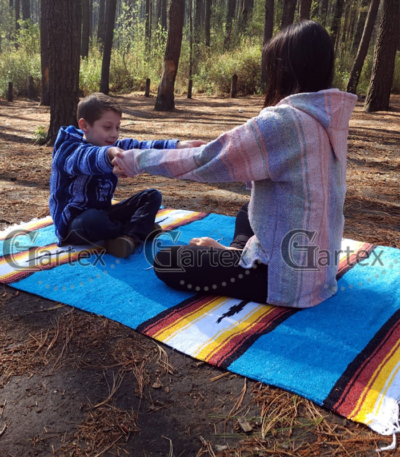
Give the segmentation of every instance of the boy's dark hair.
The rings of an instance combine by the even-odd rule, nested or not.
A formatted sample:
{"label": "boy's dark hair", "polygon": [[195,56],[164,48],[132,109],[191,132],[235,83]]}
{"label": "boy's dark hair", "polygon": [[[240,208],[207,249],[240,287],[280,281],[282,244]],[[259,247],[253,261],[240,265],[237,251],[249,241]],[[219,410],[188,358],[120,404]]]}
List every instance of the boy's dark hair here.
{"label": "boy's dark hair", "polygon": [[83,118],[91,125],[101,117],[104,111],[112,110],[122,116],[122,111],[120,107],[116,101],[110,97],[101,93],[94,93],[87,96],[80,101],[78,105],[77,112],[77,120]]}
{"label": "boy's dark hair", "polygon": [[264,107],[273,106],[287,96],[298,93],[313,92],[331,88],[334,74],[334,47],[328,32],[319,24],[313,21],[306,20],[287,27],[277,34],[265,47],[267,76],[268,80],[265,97]]}

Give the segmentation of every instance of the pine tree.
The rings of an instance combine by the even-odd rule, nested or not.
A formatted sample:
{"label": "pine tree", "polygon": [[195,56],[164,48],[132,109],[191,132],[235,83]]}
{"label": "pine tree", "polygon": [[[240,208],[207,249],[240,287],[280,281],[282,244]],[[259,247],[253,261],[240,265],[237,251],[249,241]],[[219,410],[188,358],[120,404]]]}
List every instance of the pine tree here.
{"label": "pine tree", "polygon": [[347,87],[347,91],[351,93],[356,93],[359,80],[368,50],[370,41],[378,12],[380,0],[371,0],[371,1],[362,36],[357,52],[352,69],[351,70],[349,80]]}
{"label": "pine tree", "polygon": [[169,13],[169,25],[168,36],[165,54],[162,78],[158,89],[158,93],[155,106],[155,111],[169,111],[173,110],[175,106],[174,99],[174,86],[179,63],[182,42],[185,2],[184,0],[171,0],[171,3]]}
{"label": "pine tree", "polygon": [[382,14],[374,54],[374,59],[371,79],[364,107],[366,112],[374,112],[388,109],[394,74],[395,64],[395,59],[399,38],[399,23],[400,15],[399,0],[383,0]]}
{"label": "pine tree", "polygon": [[107,0],[107,5],[105,31],[105,36],[103,54],[101,77],[100,86],[100,92],[107,94],[109,93],[109,77],[111,57],[112,46],[114,29],[115,19],[116,12],[117,0]]}
{"label": "pine tree", "polygon": [[81,31],[81,13],[82,9],[81,0],[43,0],[43,5],[47,12],[47,17],[49,24],[57,24],[57,27],[48,27],[49,68],[50,117],[50,125],[47,137],[47,141],[50,146],[54,143],[60,127],[64,125],[77,125],[76,112],[78,102]]}

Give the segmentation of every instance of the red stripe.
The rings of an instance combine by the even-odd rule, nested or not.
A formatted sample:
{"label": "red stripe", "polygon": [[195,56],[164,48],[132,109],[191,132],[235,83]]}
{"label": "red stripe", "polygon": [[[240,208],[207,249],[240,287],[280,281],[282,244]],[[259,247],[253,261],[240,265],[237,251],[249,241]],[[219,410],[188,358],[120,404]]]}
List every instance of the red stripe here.
{"label": "red stripe", "polygon": [[[346,256],[339,264],[338,270],[338,274],[339,274],[345,269],[363,260],[367,257],[366,253],[370,253],[370,251],[373,247],[375,245],[368,243],[363,243],[357,251],[349,256],[350,257]],[[366,252],[365,253],[362,257],[358,255],[362,251]]]}
{"label": "red stripe", "polygon": [[262,317],[247,331],[231,338],[230,342],[224,346],[223,341],[220,345],[221,349],[216,351],[214,355],[209,359],[207,359],[207,362],[213,365],[219,366],[238,349],[242,348],[243,344],[250,338],[265,331],[269,327],[274,324],[275,321],[285,314],[292,311],[277,308],[266,316]]}
{"label": "red stripe", "polygon": [[334,406],[335,411],[344,416],[347,417],[352,413],[362,395],[365,388],[371,381],[374,382],[380,373],[383,367],[380,368],[377,373],[375,373],[379,366],[388,354],[392,351],[395,346],[399,344],[400,338],[400,321],[397,321],[392,330],[389,337],[382,342],[373,352],[360,366],[352,378],[348,382],[341,396]]}

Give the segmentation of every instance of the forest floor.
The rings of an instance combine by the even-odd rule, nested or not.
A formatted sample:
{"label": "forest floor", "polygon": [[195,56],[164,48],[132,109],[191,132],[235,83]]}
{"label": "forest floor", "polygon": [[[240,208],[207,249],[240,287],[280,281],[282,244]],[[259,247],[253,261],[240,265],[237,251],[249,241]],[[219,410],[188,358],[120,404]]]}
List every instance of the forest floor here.
{"label": "forest floor", "polygon": [[[0,457],[57,456],[216,456],[377,456],[375,449],[391,442],[391,437],[381,437],[362,425],[352,423],[294,395],[215,368],[174,351],[118,323],[0,285]],[[392,96],[392,111],[366,115],[359,102],[351,119],[348,160],[348,190],[345,207],[345,237],[400,248],[400,96]],[[49,180],[52,148],[33,144],[34,133],[38,126],[48,127],[50,111],[33,101],[19,99],[10,104],[0,99],[0,230],[17,223],[48,215]],[[170,138],[210,140],[258,113],[262,104],[261,98],[224,99],[199,96],[194,99],[176,98],[177,111],[170,113],[153,112],[154,98],[147,99],[137,94],[116,97],[123,107],[122,136],[143,139]],[[157,187],[163,192],[165,206],[233,215],[250,196],[241,185],[210,185],[142,175],[132,180],[121,180],[115,198],[122,199],[146,187]],[[247,422],[252,428],[246,434],[241,426]],[[400,451],[391,451],[385,455],[400,455]]]}

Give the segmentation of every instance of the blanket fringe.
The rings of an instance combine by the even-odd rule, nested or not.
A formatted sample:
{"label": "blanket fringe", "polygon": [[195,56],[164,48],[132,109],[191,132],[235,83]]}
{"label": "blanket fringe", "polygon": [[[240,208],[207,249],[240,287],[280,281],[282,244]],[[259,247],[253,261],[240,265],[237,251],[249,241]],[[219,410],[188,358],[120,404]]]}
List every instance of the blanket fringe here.
{"label": "blanket fringe", "polygon": [[375,452],[387,451],[394,450],[396,447],[396,442],[397,442],[396,438],[396,434],[400,432],[399,414],[397,414],[397,418],[393,421],[393,426],[392,430],[393,436],[392,442],[389,446],[385,446],[375,450],[377,451]]}
{"label": "blanket fringe", "polygon": [[37,218],[35,217],[29,221],[25,222],[16,223],[12,225],[5,228],[4,230],[0,231],[0,237],[4,237],[5,236],[9,233],[19,228],[23,228],[24,227],[28,224],[42,220],[43,218]]}
{"label": "blanket fringe", "polygon": [[392,443],[388,446],[382,447],[378,449],[376,449],[376,452],[388,451],[393,450],[396,448],[396,434],[398,432],[393,433],[393,438]]}

